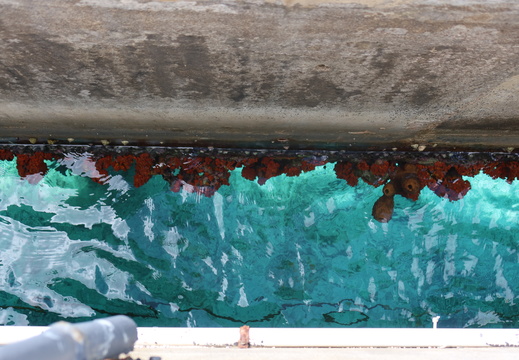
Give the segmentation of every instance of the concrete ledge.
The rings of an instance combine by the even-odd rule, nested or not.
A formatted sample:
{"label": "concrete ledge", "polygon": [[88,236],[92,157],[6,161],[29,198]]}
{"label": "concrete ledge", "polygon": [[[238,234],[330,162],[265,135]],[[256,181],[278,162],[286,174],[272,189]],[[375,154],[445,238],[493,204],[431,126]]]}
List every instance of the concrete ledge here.
{"label": "concrete ledge", "polygon": [[167,348],[140,348],[130,353],[132,359],[147,359],[153,356],[161,357],[161,360],[197,360],[201,359],[222,360],[241,360],[245,359],[254,360],[314,360],[318,359],[329,360],[341,359],[356,360],[371,360],[375,359],[394,360],[436,360],[440,359],[459,360],[463,359],[470,360],[507,360],[517,358],[519,354],[519,349],[515,348],[251,348],[247,349],[229,348],[197,347],[181,348],[183,347]]}
{"label": "concrete ledge", "polygon": [[[505,346],[519,346],[519,330],[487,329],[363,329],[328,329],[300,328],[284,329],[262,328],[250,328],[250,346],[279,347],[482,347]],[[139,346],[162,344],[170,346],[231,346],[239,340],[239,330],[230,328],[219,329],[209,328],[139,328]]]}
{"label": "concrete ledge", "polygon": [[[252,347],[400,347],[519,347],[519,329],[396,329],[368,328],[352,329],[300,328],[250,328],[250,343]],[[239,328],[142,328],[138,329],[138,340],[135,348],[162,347],[179,347],[200,346],[233,347],[239,341]],[[8,326],[0,328],[0,344],[6,344],[25,339],[37,335],[46,330],[46,327],[29,327]]]}
{"label": "concrete ledge", "polygon": [[517,145],[519,108],[519,2],[509,0],[265,0],[169,1],[130,0],[50,0],[45,2],[0,0],[0,142],[25,142],[34,137],[39,141],[76,139],[77,144],[106,140],[149,144],[254,147],[268,147],[279,139],[288,139],[290,148],[388,148],[416,143],[431,146],[472,149],[513,147]]}

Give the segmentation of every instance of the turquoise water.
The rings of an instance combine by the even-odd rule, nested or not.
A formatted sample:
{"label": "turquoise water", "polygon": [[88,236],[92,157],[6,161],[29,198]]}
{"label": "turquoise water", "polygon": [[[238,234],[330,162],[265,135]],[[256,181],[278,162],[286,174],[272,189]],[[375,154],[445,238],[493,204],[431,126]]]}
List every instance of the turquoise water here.
{"label": "turquoise water", "polygon": [[32,175],[20,180],[14,161],[0,161],[0,324],[46,325],[58,320],[81,321],[113,314],[128,314],[141,326],[236,326],[244,324],[259,327],[432,327],[431,317],[440,315],[439,327],[518,327],[519,262],[519,185],[479,174],[469,179],[473,188],[460,201],[449,201],[424,188],[416,202],[396,195],[394,216],[389,223],[378,223],[371,215],[373,205],[383,191],[361,182],[354,188],[337,178],[330,163],[296,177],[278,176],[261,185],[240,176],[241,169],[232,170],[228,186],[223,186],[211,197],[189,192],[188,185],[178,192],[170,192],[170,185],[159,175],[137,189],[133,185],[132,172],[112,173],[103,185],[91,180],[96,174],[95,166],[85,156],[77,155],[57,161],[48,161],[49,171],[44,177]]}

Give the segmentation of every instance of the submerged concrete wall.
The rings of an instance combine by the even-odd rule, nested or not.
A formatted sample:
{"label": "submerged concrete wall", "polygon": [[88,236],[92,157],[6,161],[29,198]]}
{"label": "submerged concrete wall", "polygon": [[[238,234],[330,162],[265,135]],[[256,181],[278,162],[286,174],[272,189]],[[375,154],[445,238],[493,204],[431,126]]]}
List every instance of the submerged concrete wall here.
{"label": "submerged concrete wall", "polygon": [[424,145],[428,148],[499,149],[519,146],[519,2],[511,0],[218,0],[214,1],[120,0],[52,0],[41,2],[26,0],[0,0],[0,142],[27,142],[30,137],[41,141],[74,138],[74,142],[125,141],[155,144],[186,145],[355,148],[407,148],[411,145]]}

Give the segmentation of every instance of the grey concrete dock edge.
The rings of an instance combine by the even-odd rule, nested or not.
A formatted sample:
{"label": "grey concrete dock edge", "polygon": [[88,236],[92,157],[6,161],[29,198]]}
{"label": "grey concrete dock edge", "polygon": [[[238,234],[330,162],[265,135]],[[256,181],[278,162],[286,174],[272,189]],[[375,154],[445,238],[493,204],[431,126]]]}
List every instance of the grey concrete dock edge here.
{"label": "grey concrete dock edge", "polygon": [[[138,328],[138,340],[133,351],[129,355],[134,359],[147,359],[152,356],[160,356],[162,360],[177,359],[293,359],[374,359],[437,359],[441,357],[448,359],[511,359],[519,356],[519,330],[515,329],[349,329],[295,329],[250,328],[251,349],[240,349],[236,347],[240,332],[238,328]],[[37,335],[46,330],[45,327],[0,326],[0,345]]]}
{"label": "grey concrete dock edge", "polygon": [[[250,328],[250,346],[255,347],[319,347],[323,348],[336,347],[430,347],[444,348],[451,347],[477,347],[481,348],[514,347],[519,347],[519,329],[496,329],[474,328],[469,329],[393,328]],[[238,328],[178,328],[156,327],[138,327],[136,348],[163,347],[178,347],[205,346],[232,347],[236,345],[240,337],[240,332]],[[0,327],[0,345],[23,340],[38,335],[47,330],[47,327],[17,326]]]}
{"label": "grey concrete dock edge", "polygon": [[164,360],[198,360],[202,359],[221,360],[241,360],[245,359],[256,360],[264,359],[273,360],[315,360],[319,359],[328,360],[342,359],[357,360],[385,359],[392,360],[436,360],[440,359],[459,360],[463,359],[472,360],[508,360],[517,358],[519,354],[519,349],[515,348],[251,348],[247,349],[204,347],[188,347],[170,348],[152,348],[138,349],[130,354],[131,358],[146,360],[153,356],[157,356]]}
{"label": "grey concrete dock edge", "polygon": [[421,144],[430,148],[499,149],[519,146],[519,2],[503,0],[228,0],[206,1],[92,0],[50,0],[45,2],[0,0],[0,142],[26,142],[29,137],[39,141],[72,139],[80,143],[108,140],[115,144],[124,141],[150,144],[279,147],[390,148]]}

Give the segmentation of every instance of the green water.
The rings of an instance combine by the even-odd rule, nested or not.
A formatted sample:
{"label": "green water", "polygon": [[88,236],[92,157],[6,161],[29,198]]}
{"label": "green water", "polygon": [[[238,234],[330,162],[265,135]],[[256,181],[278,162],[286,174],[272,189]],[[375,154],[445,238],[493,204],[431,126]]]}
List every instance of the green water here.
{"label": "green water", "polygon": [[370,210],[382,191],[361,182],[354,188],[336,178],[332,163],[296,177],[277,176],[263,185],[241,178],[239,168],[231,173],[230,186],[223,186],[210,198],[186,191],[172,192],[164,179],[157,175],[141,188],[133,188],[131,172],[112,175],[105,185],[89,179],[95,171],[93,165],[79,156],[48,163],[50,169],[43,179],[36,175],[20,180],[14,161],[0,161],[0,324],[47,325],[57,320],[82,321],[112,314],[128,314],[141,326],[237,326],[245,324],[258,327],[432,327],[431,317],[440,315],[439,327],[518,327],[519,223],[519,186],[481,174],[469,179],[473,187],[463,199],[453,202],[440,198],[425,187],[417,202],[396,196],[394,217],[388,224],[373,221]]}

